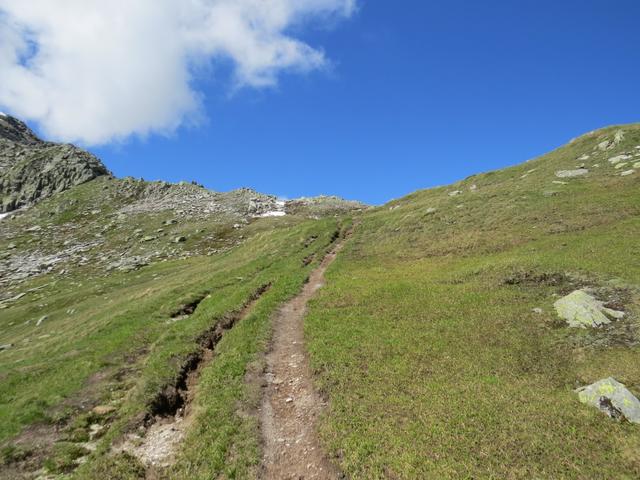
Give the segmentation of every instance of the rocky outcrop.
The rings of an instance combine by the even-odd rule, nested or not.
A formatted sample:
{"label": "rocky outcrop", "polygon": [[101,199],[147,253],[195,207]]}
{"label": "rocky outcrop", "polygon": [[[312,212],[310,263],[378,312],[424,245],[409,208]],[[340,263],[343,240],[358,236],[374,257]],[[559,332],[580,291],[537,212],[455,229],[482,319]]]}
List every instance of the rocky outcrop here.
{"label": "rocky outcrop", "polygon": [[605,307],[604,302],[599,301],[588,293],[582,290],[577,290],[553,303],[559,316],[567,322],[569,326],[578,328],[597,327],[611,323],[611,319],[618,320],[624,317],[625,313]]}
{"label": "rocky outcrop", "polygon": [[583,168],[577,168],[579,169],[569,170],[561,170],[556,172],[556,177],[561,178],[571,178],[583,176],[588,174],[590,170]]}
{"label": "rocky outcrop", "polygon": [[336,196],[321,195],[316,197],[303,197],[298,199],[286,201],[282,209],[288,214],[299,215],[313,217],[321,217],[344,214],[353,211],[359,211],[368,208],[368,206],[358,201],[346,200]]}
{"label": "rocky outcrop", "polygon": [[0,118],[0,212],[8,212],[36,202],[51,195],[109,173],[101,161],[91,154],[72,145],[51,143],[42,141],[22,122],[10,116],[2,114]]}

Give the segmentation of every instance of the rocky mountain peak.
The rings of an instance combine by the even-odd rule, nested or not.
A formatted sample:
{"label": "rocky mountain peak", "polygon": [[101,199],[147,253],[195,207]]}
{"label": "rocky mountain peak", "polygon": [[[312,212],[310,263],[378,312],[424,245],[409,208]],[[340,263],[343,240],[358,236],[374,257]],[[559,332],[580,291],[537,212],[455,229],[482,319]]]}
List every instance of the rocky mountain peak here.
{"label": "rocky mountain peak", "polygon": [[36,202],[51,195],[109,173],[100,160],[93,155],[72,145],[46,142],[39,139],[25,123],[2,112],[0,116],[0,212],[7,212]]}
{"label": "rocky mountain peak", "polygon": [[6,140],[24,145],[40,145],[46,143],[39,139],[27,125],[21,121],[13,117],[2,112],[0,112],[0,139]]}

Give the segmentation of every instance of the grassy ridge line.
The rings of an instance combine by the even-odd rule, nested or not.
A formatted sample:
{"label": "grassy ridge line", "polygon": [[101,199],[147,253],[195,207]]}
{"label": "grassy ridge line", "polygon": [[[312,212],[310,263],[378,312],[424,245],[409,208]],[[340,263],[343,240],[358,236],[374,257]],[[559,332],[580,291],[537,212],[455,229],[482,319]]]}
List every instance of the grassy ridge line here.
{"label": "grassy ridge line", "polygon": [[[354,479],[479,478],[636,478],[640,475],[640,439],[636,425],[613,422],[597,410],[580,404],[572,389],[612,375],[640,395],[640,321],[640,265],[637,260],[640,231],[640,191],[637,177],[623,177],[606,159],[640,146],[640,127],[627,126],[625,140],[609,152],[594,150],[602,135],[612,137],[615,128],[575,142],[544,157],[503,171],[478,175],[448,187],[419,192],[363,215],[359,228],[327,273],[327,285],[311,303],[305,329],[314,370],[318,373],[318,385],[328,395],[330,408],[321,425],[321,436],[329,451],[338,457],[347,476]],[[552,305],[558,295],[586,285],[621,297],[629,316],[609,329],[576,331],[557,321]],[[589,176],[557,185],[554,171],[575,168],[579,157],[588,154]]]}
{"label": "grassy ridge line", "polygon": [[[258,300],[250,314],[225,334],[217,347],[214,361],[202,372],[196,400],[196,415],[192,430],[186,439],[174,469],[166,475],[172,478],[209,478],[221,474],[234,478],[245,478],[259,463],[259,436],[255,419],[240,412],[251,411],[260,392],[245,382],[245,374],[265,348],[270,334],[270,317],[280,304],[298,292],[314,264],[303,267],[303,259],[313,253],[318,259],[325,251],[337,226],[334,219],[306,223],[280,232],[266,234],[254,240],[260,248],[245,250],[245,257],[252,258],[254,276],[244,284],[227,287],[204,300],[190,319],[189,328],[171,329],[156,342],[141,373],[141,379],[120,410],[120,418],[103,441],[101,449],[95,458],[77,472],[78,478],[137,478],[141,470],[136,461],[126,455],[112,456],[107,454],[110,444],[123,433],[163,385],[172,381],[180,366],[180,361],[196,349],[194,339],[230,311],[238,310],[260,285],[271,283],[273,287]],[[304,243],[314,235],[316,240],[305,248]],[[224,274],[225,280],[239,272],[229,271]]]}

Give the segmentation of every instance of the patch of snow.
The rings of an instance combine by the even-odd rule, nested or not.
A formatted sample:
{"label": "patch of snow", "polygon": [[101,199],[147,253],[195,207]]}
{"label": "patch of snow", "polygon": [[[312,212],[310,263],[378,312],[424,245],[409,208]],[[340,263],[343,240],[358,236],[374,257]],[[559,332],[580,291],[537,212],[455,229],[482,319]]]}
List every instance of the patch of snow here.
{"label": "patch of snow", "polygon": [[286,212],[282,211],[270,211],[260,215],[260,217],[281,217],[286,215]]}

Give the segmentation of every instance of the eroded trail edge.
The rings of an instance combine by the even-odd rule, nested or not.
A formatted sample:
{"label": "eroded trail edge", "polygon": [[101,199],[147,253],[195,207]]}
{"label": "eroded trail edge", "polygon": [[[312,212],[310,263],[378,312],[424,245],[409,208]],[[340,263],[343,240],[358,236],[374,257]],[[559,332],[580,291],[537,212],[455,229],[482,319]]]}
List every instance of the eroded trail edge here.
{"label": "eroded trail edge", "polygon": [[338,479],[340,475],[337,469],[322,452],[317,436],[317,422],[325,404],[314,388],[303,334],[304,318],[308,302],[319,288],[324,285],[324,274],[343,246],[348,235],[337,241],[318,267],[312,273],[302,292],[281,307],[274,319],[272,346],[266,358],[265,387],[260,415],[264,449],[263,464],[263,478],[283,480],[290,479]]}
{"label": "eroded trail edge", "polygon": [[[222,318],[212,327],[201,334],[198,340],[199,350],[185,360],[174,383],[166,386],[159,392],[152,403],[145,419],[144,438],[137,433],[129,434],[123,444],[117,447],[114,451],[127,452],[135,456],[146,468],[146,479],[154,479],[160,477],[160,472],[173,463],[174,456],[188,429],[192,422],[194,415],[193,403],[198,391],[198,384],[202,372],[214,359],[217,345],[225,334],[248,315],[265,292],[269,290],[272,284],[265,284],[256,290],[240,310],[228,314]],[[192,304],[185,306],[178,314],[188,315],[193,313],[202,299],[198,299]]]}

